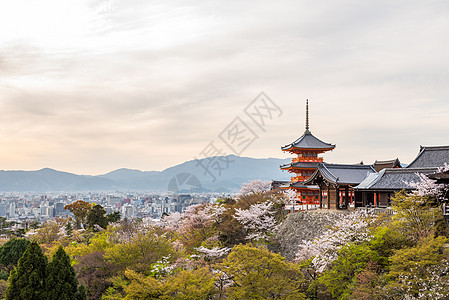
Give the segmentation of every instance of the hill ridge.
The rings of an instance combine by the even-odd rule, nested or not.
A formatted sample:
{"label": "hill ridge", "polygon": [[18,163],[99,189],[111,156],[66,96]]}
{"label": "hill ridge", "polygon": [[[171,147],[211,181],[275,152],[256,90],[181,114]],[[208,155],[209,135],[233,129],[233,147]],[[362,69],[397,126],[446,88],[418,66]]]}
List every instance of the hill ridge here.
{"label": "hill ridge", "polygon": [[8,171],[0,170],[0,192],[42,192],[65,191],[117,191],[122,190],[145,191],[164,192],[169,191],[168,186],[171,180],[180,174],[190,174],[197,179],[196,182],[202,192],[235,192],[239,190],[241,184],[252,179],[275,180],[289,180],[289,175],[280,171],[279,166],[289,161],[289,159],[271,158],[259,158],[241,157],[233,155],[215,156],[210,158],[194,159],[169,167],[162,171],[142,171],[137,169],[121,168],[99,175],[80,175],[68,172],[56,170],[48,167],[32,171],[14,170]]}

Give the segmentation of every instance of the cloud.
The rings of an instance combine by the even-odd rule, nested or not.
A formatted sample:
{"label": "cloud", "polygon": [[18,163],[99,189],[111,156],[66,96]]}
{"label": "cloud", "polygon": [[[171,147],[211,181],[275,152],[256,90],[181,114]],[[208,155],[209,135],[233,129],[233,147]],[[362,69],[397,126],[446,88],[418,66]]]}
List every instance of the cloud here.
{"label": "cloud", "polygon": [[[449,62],[447,51],[449,44],[449,7],[445,1],[394,1],[361,2],[352,0],[338,1],[224,2],[172,1],[63,1],[59,4],[46,0],[42,8],[56,5],[54,16],[36,8],[36,14],[30,22],[21,17],[19,36],[4,35],[0,49],[0,112],[0,132],[5,168],[53,167],[68,170],[97,173],[121,167],[161,169],[194,157],[237,116],[244,116],[243,108],[263,90],[285,111],[282,118],[273,121],[244,155],[263,157],[285,155],[278,149],[302,134],[304,119],[304,99],[310,98],[312,131],[319,137],[338,145],[327,160],[336,162],[369,161],[399,156],[405,162],[415,157],[419,144],[444,144],[447,130]],[[11,17],[2,21],[2,29],[18,23]],[[45,24],[33,29],[34,20],[50,17]],[[64,22],[58,30],[51,30],[62,18]],[[68,10],[74,4],[73,14],[63,19]],[[10,157],[7,148],[17,152]],[[18,15],[18,7],[10,13]]]}

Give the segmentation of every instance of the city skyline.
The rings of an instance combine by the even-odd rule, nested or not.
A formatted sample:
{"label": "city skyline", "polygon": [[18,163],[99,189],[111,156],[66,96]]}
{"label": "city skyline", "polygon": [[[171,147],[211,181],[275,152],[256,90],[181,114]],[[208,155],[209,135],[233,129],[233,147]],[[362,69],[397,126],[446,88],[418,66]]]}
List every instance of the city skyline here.
{"label": "city skyline", "polygon": [[[256,2],[180,1],[123,1],[45,0],[37,2],[23,0],[0,4],[0,170],[35,170],[47,167],[72,173],[97,175],[121,168],[138,169],[148,171],[165,169],[188,160],[204,157],[205,149],[212,143],[224,153],[259,158],[266,157],[289,158],[280,148],[301,136],[305,128],[305,101],[309,98],[311,130],[316,137],[336,145],[336,149],[325,155],[325,161],[339,163],[371,163],[398,157],[402,163],[410,163],[418,153],[420,145],[448,145],[449,89],[447,82],[449,78],[449,3],[442,1],[378,1],[370,3],[351,0],[314,3],[309,1]],[[262,127],[249,116],[248,107],[263,91],[277,109]],[[252,131],[254,139],[238,149],[226,143],[224,133],[237,119]]]}

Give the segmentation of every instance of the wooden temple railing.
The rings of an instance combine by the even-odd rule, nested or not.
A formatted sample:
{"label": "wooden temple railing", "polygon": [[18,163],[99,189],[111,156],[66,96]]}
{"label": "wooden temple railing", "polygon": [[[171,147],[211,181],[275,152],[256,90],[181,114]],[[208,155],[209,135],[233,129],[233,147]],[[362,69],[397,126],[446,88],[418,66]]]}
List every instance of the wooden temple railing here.
{"label": "wooden temple railing", "polygon": [[302,162],[323,162],[323,158],[321,157],[295,157],[297,158],[293,158],[292,161],[293,163]]}
{"label": "wooden temple railing", "polygon": [[301,182],[306,180],[310,177],[308,176],[293,176],[295,177],[291,177],[291,181],[294,182]]}
{"label": "wooden temple railing", "polygon": [[394,211],[392,209],[385,207],[359,207],[355,209],[359,210],[364,211],[368,213],[373,213],[377,215],[383,214],[392,215],[394,214]]}

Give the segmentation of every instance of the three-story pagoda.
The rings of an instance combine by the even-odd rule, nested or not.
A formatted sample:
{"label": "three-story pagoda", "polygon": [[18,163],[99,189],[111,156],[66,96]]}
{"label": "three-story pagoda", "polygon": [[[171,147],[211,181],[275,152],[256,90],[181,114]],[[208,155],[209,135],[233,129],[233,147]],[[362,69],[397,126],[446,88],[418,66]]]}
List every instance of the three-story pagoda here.
{"label": "three-story pagoda", "polygon": [[309,129],[309,115],[308,100],[306,100],[306,124],[304,134],[292,143],[281,147],[282,151],[285,151],[297,156],[292,159],[292,163],[280,166],[282,167],[280,168],[294,174],[289,184],[283,185],[279,188],[286,189],[293,189],[297,194],[298,203],[306,204],[319,204],[319,188],[315,186],[306,186],[302,183],[305,181],[314,173],[317,168],[318,164],[323,162],[323,158],[318,156],[321,154],[334,149],[335,145],[324,142],[314,136]]}

